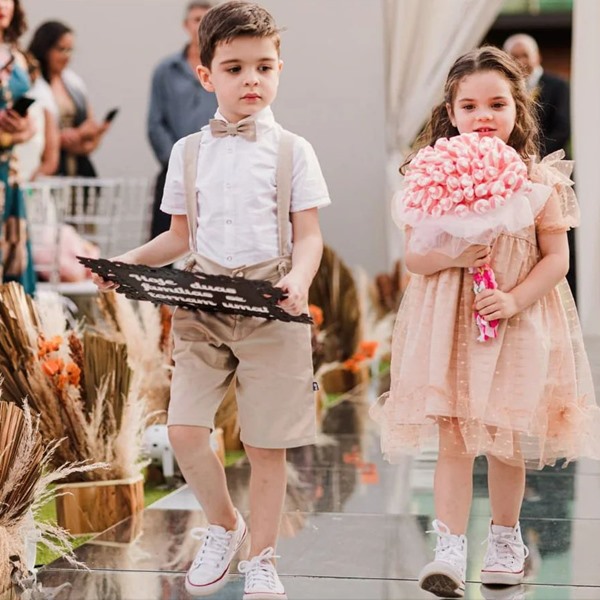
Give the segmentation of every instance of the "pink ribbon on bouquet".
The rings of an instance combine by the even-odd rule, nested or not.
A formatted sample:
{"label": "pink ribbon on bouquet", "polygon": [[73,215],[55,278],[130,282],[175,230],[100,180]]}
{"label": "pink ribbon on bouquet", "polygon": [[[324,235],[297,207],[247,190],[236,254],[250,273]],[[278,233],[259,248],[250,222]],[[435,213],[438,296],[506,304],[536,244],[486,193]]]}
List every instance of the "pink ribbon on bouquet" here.
{"label": "pink ribbon on bouquet", "polygon": [[[471,268],[469,270],[473,277],[473,292],[477,294],[487,289],[497,289],[497,284],[493,270],[489,265],[484,265],[483,267]],[[497,337],[498,333],[499,319],[488,321],[475,309],[474,314],[475,321],[478,327],[479,331],[478,341],[483,342]]]}

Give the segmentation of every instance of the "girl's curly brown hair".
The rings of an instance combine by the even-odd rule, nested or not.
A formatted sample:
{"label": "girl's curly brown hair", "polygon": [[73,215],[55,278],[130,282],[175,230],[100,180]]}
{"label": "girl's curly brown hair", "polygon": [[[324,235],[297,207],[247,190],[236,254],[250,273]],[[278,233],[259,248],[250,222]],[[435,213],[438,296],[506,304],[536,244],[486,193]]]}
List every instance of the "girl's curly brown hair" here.
{"label": "girl's curly brown hair", "polygon": [[484,46],[460,56],[450,69],[445,85],[443,101],[433,109],[431,116],[426,126],[417,138],[413,147],[413,151],[400,168],[400,172],[404,173],[408,165],[418,150],[425,146],[432,145],[440,138],[458,135],[458,130],[452,124],[446,106],[453,105],[460,82],[466,77],[475,73],[489,71],[498,72],[508,80],[516,107],[515,125],[508,142],[520,155],[526,161],[538,154],[539,135],[536,103],[526,89],[525,81],[520,65],[509,55],[495,46]]}

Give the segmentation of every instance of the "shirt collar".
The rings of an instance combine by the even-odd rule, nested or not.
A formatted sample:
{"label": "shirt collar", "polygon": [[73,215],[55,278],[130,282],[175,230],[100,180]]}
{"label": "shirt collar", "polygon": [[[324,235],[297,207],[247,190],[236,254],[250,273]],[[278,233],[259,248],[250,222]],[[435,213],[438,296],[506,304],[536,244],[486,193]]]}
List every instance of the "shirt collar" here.
{"label": "shirt collar", "polygon": [[[273,112],[270,106],[268,106],[252,116],[247,118],[249,120],[254,120],[256,124],[257,136],[259,137],[272,128],[275,124],[275,120]],[[221,113],[218,108],[215,114],[215,118],[227,122],[227,120]]]}

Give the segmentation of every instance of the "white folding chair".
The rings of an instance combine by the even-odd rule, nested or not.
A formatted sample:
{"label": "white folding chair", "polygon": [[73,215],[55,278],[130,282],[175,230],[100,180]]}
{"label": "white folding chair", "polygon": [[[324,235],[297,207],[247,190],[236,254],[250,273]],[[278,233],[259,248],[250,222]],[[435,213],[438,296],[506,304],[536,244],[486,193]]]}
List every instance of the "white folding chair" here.
{"label": "white folding chair", "polygon": [[149,238],[153,198],[151,182],[147,179],[139,178],[127,178],[121,180],[120,199],[117,208],[117,214],[111,242],[111,256],[119,255],[146,242]]}
{"label": "white folding chair", "polygon": [[21,186],[25,198],[28,227],[33,254],[34,268],[40,280],[47,281],[54,289],[60,283],[59,266],[59,255],[61,232],[68,187],[63,181],[50,181],[30,182]]}

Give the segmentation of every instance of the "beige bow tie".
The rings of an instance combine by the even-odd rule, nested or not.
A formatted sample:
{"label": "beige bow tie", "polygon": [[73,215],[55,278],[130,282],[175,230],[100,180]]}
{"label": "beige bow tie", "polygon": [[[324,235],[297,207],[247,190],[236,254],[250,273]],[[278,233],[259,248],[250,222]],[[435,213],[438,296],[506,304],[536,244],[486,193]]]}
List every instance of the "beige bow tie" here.
{"label": "beige bow tie", "polygon": [[231,123],[218,119],[211,119],[209,122],[211,132],[214,137],[219,137],[234,136],[238,135],[243,137],[249,141],[256,141],[256,124],[254,120],[243,120],[237,123]]}

